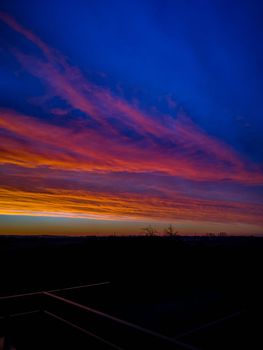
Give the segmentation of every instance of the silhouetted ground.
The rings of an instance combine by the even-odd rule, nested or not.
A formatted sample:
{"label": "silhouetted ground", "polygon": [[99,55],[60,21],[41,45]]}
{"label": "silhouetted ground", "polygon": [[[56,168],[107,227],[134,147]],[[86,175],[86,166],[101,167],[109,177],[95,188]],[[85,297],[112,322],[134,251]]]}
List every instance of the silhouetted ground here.
{"label": "silhouetted ground", "polygon": [[[170,337],[180,337],[181,341],[194,345],[201,349],[261,349],[263,344],[260,338],[261,325],[256,318],[261,317],[262,303],[262,288],[261,284],[263,249],[263,238],[247,237],[198,237],[177,239],[172,237],[119,237],[91,238],[47,237],[7,237],[0,237],[0,260],[1,272],[0,295],[52,289],[103,281],[112,281],[109,285],[92,288],[61,292],[59,295],[164,334]],[[17,319],[12,325],[15,334],[20,340],[20,349],[31,348],[28,344],[28,337],[33,340],[32,350],[37,348],[34,342],[43,337],[52,341],[43,348],[56,349],[72,348],[72,343],[88,341],[86,337],[67,330],[67,338],[61,329],[65,330],[59,322],[47,320],[42,317],[37,323],[34,318],[41,318],[33,315],[21,321]],[[25,306],[19,303],[12,307],[21,312]],[[79,316],[79,323],[85,325],[85,317]],[[0,311],[8,307],[0,301]],[[63,344],[63,339],[67,346],[60,347],[55,343]],[[32,337],[32,332],[28,335],[31,328],[36,336]],[[195,328],[196,332],[187,333]],[[95,345],[88,347],[96,349]],[[57,325],[51,327],[52,322]]]}

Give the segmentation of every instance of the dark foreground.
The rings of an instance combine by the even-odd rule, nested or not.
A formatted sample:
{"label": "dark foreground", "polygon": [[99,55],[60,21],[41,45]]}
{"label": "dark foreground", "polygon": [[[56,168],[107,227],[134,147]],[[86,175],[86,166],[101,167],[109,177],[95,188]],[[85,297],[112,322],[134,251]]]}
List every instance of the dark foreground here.
{"label": "dark foreground", "polygon": [[[218,237],[205,238],[181,239],[165,237],[91,238],[39,237],[0,237],[0,263],[1,271],[0,292],[1,296],[34,291],[44,291],[110,280],[110,284],[57,292],[53,294],[131,323],[174,340],[174,343],[165,341],[92,313],[81,310],[45,295],[0,300],[0,335],[8,336],[10,342],[18,349],[110,349],[112,343],[120,349],[192,349],[262,349],[262,281],[263,238],[244,238]],[[83,329],[88,329],[91,334],[85,334],[49,314],[58,315],[65,320],[69,320]],[[107,340],[110,344],[104,343],[97,339],[93,334]],[[38,311],[31,314],[19,314],[29,310]],[[20,313],[12,318],[6,316]]]}

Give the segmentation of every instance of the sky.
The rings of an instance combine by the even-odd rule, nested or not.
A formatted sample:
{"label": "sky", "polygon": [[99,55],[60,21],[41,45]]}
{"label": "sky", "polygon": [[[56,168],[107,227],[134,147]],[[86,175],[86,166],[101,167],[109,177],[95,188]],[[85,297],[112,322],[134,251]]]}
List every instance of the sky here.
{"label": "sky", "polygon": [[0,234],[139,234],[143,226],[152,225],[160,230],[170,223],[182,234],[198,234],[223,231],[232,234],[263,234],[263,103],[263,1],[187,0],[114,0],[110,1],[94,0],[43,1],[37,0],[1,0],[0,5]]}

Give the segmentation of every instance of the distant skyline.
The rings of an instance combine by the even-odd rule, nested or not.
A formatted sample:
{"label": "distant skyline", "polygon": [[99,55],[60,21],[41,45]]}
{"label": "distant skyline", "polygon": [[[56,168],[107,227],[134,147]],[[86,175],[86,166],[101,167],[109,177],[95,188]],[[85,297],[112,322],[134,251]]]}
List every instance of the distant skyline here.
{"label": "distant skyline", "polygon": [[103,1],[69,1],[9,0],[0,3],[0,234],[139,234],[142,227],[150,224],[161,229],[171,223],[182,234],[217,232],[223,231],[232,234],[263,234],[263,107],[262,103],[263,81],[263,5],[261,1],[171,1],[167,0]]}

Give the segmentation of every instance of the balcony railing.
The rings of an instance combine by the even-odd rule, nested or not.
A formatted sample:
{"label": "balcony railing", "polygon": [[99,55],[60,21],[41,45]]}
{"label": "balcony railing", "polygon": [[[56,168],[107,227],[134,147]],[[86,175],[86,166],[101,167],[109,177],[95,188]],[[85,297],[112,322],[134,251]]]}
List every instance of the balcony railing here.
{"label": "balcony railing", "polygon": [[38,314],[63,324],[68,327],[88,336],[104,346],[104,348],[121,350],[128,349],[159,349],[198,350],[197,348],[173,338],[131,322],[127,321],[64,297],[59,295],[61,292],[79,290],[85,288],[93,288],[102,287],[110,284],[110,282],[102,282],[91,284],[71,287],[67,288],[12,295],[0,297],[0,320],[8,323],[10,319],[17,318],[29,315]]}

